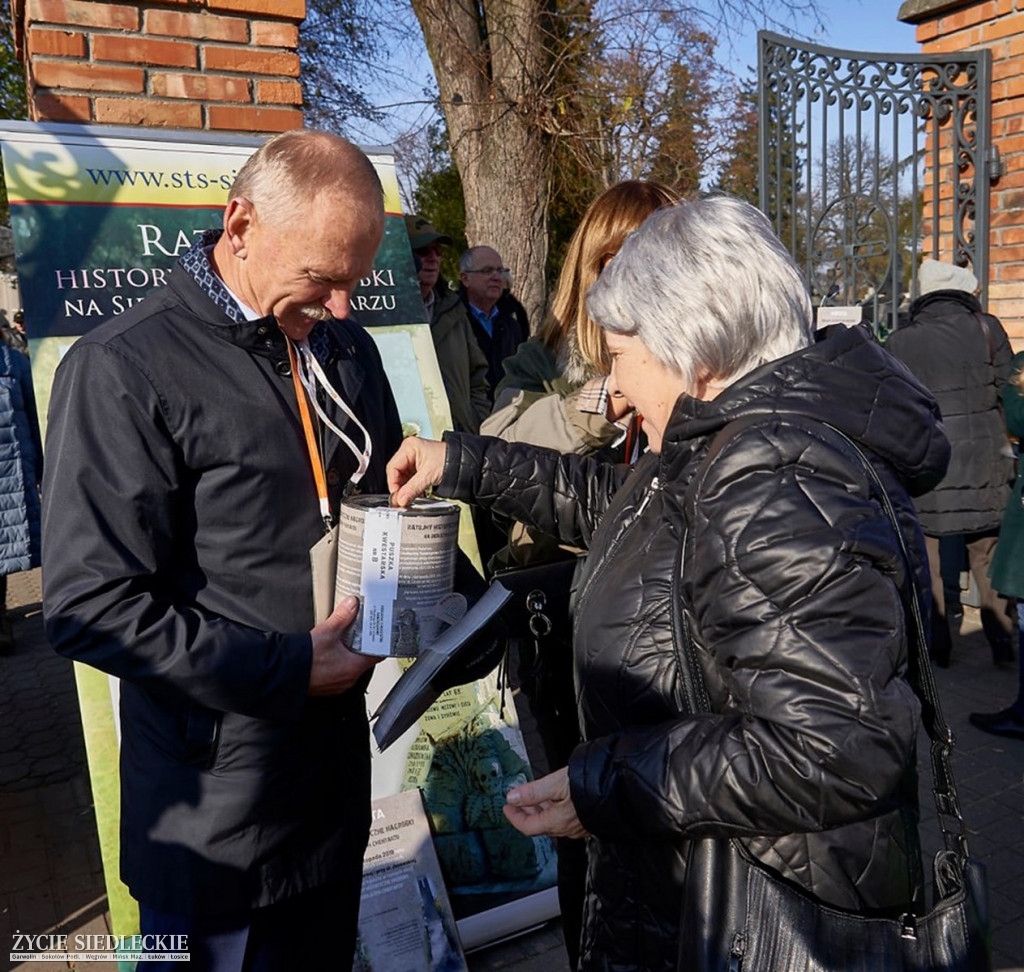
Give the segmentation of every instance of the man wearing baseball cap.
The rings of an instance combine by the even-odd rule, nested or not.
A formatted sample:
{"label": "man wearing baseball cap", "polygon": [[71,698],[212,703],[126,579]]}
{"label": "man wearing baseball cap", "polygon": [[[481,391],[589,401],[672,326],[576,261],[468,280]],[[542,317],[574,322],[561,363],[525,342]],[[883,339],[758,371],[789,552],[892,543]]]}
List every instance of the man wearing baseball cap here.
{"label": "man wearing baseball cap", "polygon": [[440,274],[441,246],[453,244],[452,238],[438,232],[431,222],[423,216],[412,214],[405,217],[406,227],[414,257],[425,311],[425,319],[429,324],[455,431],[478,433],[480,423],[490,412],[490,391],[487,379],[487,359],[473,335],[466,308],[456,291],[451,290]]}

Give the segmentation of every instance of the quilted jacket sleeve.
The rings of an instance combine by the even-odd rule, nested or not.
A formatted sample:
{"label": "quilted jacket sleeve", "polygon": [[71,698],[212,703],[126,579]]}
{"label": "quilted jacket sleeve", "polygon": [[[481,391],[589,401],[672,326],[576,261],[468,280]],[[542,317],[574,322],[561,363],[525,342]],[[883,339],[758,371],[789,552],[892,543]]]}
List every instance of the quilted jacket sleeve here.
{"label": "quilted jacket sleeve", "polygon": [[611,839],[673,840],[682,835],[779,835],[820,830],[870,816],[894,793],[913,755],[920,708],[906,677],[906,652],[898,583],[904,573],[896,542],[882,509],[870,497],[866,475],[828,443],[803,430],[783,426],[770,434],[762,429],[745,430],[728,443],[700,483],[684,576],[713,711],[647,727],[628,728],[578,747],[570,762],[571,792],[582,822],[595,835]]}
{"label": "quilted jacket sleeve", "polygon": [[999,319],[992,315],[985,315],[991,335],[992,363],[997,388],[1001,389],[1010,374],[1013,351],[1005,331]]}
{"label": "quilted jacket sleeve", "polygon": [[493,437],[447,433],[444,438],[448,447],[444,475],[439,491],[444,496],[468,501],[556,537],[562,543],[588,549],[593,532],[616,491],[628,474],[628,468],[587,457],[560,454],[555,451],[522,443],[509,443]]}

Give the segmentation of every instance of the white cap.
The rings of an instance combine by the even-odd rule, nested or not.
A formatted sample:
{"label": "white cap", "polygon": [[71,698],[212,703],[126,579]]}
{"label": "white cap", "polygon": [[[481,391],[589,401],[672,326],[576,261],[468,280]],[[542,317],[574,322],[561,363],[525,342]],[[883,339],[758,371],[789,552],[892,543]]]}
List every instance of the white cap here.
{"label": "white cap", "polygon": [[940,290],[956,290],[974,294],[977,290],[979,285],[976,277],[969,269],[946,262],[926,258],[922,262],[918,275],[919,294],[923,295]]}

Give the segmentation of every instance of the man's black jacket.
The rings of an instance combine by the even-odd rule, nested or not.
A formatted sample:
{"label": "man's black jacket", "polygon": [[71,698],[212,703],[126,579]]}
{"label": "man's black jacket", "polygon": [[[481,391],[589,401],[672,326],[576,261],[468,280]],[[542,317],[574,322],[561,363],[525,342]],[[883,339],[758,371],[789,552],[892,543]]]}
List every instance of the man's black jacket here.
{"label": "man's black jacket", "polygon": [[[50,405],[44,497],[44,608],[48,638],[58,651],[121,679],[121,874],[136,898],[161,912],[218,914],[271,903],[360,869],[369,826],[369,749],[363,687],[326,699],[308,699],[313,618],[309,550],[324,532],[283,337],[273,318],[238,323],[230,320],[188,273],[176,267],[166,288],[76,342],[57,371]],[[397,412],[373,340],[355,324],[337,321],[318,327],[328,375],[371,433],[374,457],[361,486],[365,492],[385,492],[384,465],[401,439]],[[356,463],[347,448],[328,435],[324,459],[334,506]],[[362,434],[327,400],[328,415],[359,445]]]}

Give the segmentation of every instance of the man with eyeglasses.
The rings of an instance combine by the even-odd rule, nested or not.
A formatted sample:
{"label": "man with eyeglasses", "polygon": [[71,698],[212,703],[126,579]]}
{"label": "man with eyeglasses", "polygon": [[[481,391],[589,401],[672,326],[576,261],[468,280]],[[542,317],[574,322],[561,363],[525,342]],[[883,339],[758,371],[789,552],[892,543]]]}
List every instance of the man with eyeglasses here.
{"label": "man with eyeglasses", "polygon": [[406,227],[415,260],[421,295],[449,405],[455,431],[477,434],[481,422],[490,413],[491,391],[487,379],[488,362],[472,331],[466,306],[457,294],[440,275],[441,247],[453,243],[450,237],[439,233],[425,217],[412,214],[405,217]]}
{"label": "man with eyeglasses", "polygon": [[487,379],[492,391],[504,376],[503,360],[516,352],[519,345],[529,337],[529,325],[521,304],[505,292],[505,275],[508,271],[497,251],[487,246],[478,246],[469,249],[460,257],[459,266],[464,299],[468,307],[474,334],[488,361]]}

